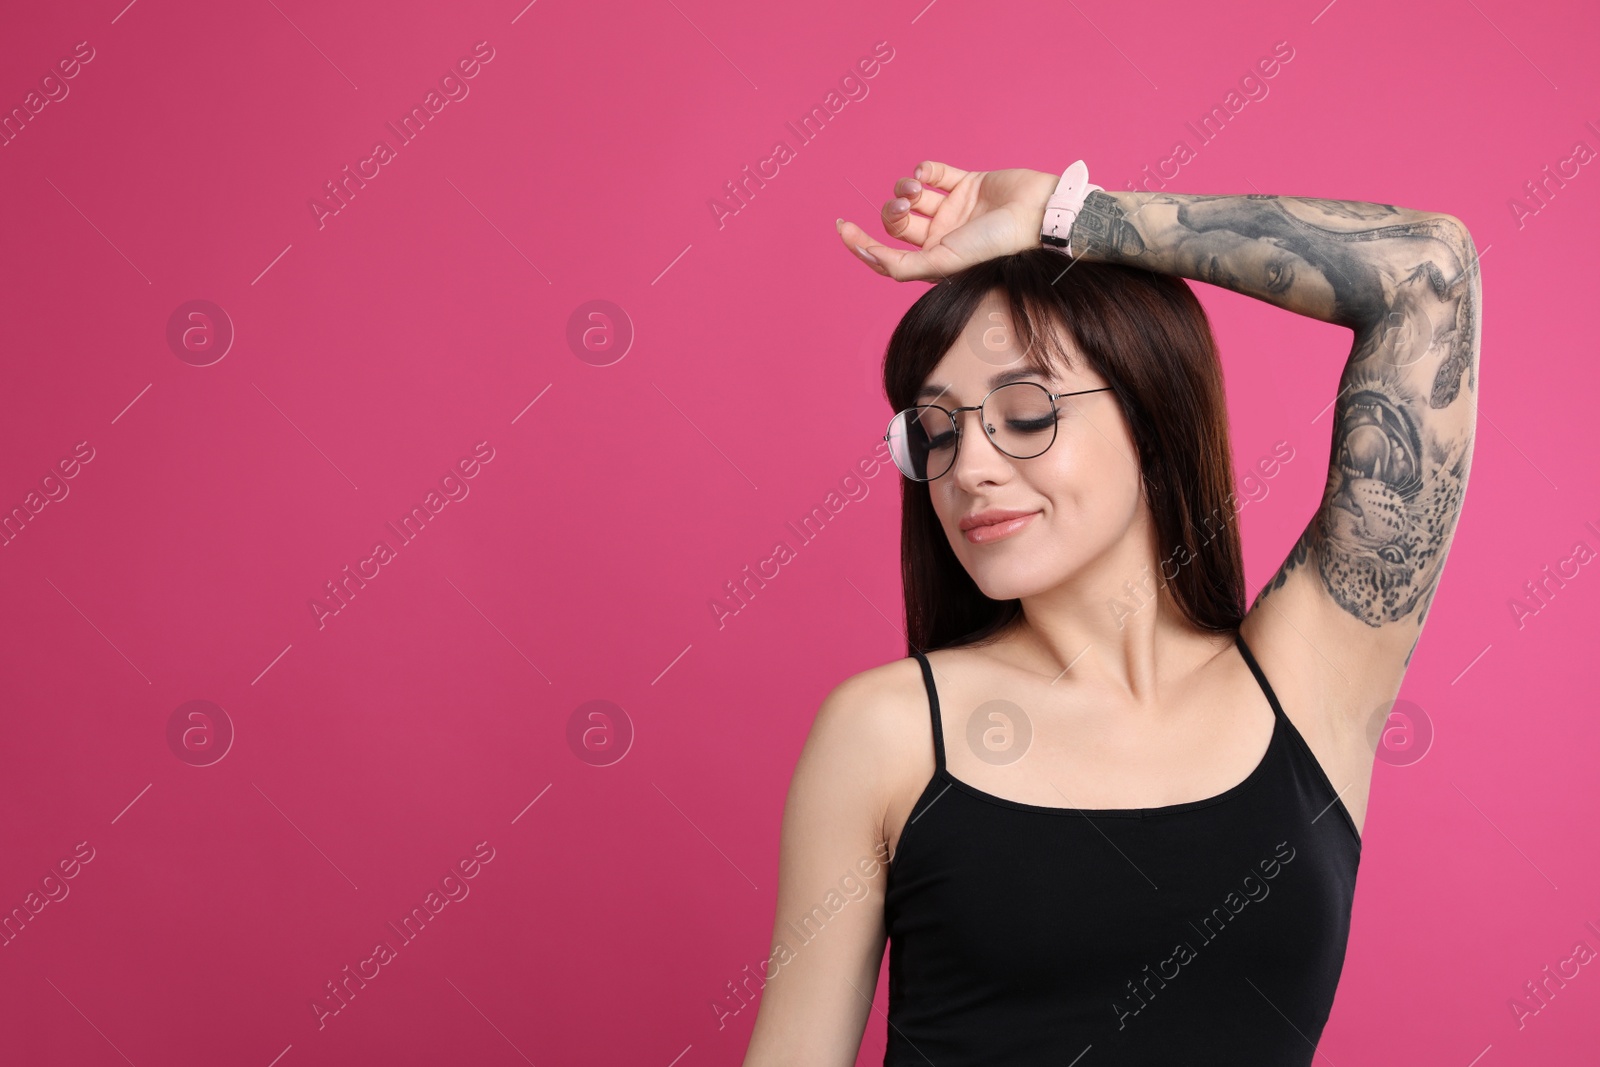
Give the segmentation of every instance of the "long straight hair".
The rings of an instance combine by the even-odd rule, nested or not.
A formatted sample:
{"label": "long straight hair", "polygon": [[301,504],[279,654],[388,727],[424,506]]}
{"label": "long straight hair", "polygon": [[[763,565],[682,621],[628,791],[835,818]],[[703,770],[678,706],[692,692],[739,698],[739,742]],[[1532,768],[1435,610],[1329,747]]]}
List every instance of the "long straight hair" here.
{"label": "long straight hair", "polygon": [[[1223,377],[1208,319],[1196,296],[1182,278],[1118,264],[1066,260],[1054,251],[1038,248],[980,262],[934,285],[907,310],[888,341],[883,364],[884,389],[893,411],[910,407],[934,367],[958,341],[972,315],[990,292],[1004,294],[1023,363],[1045,376],[1075,359],[1059,342],[1063,329],[1086,361],[1112,388],[1132,433],[1145,495],[1161,550],[1155,582],[1165,585],[1179,609],[1199,630],[1233,633],[1245,615],[1245,595]],[[902,478],[902,568],[907,652],[990,641],[1023,613],[1020,600],[995,600],[983,594],[952,550],[931,502],[929,485]]]}

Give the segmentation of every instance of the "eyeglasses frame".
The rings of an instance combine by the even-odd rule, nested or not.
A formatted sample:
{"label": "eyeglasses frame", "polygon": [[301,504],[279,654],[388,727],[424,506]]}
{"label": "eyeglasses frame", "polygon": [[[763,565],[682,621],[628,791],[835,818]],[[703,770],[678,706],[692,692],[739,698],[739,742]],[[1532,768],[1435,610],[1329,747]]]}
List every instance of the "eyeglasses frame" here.
{"label": "eyeglasses frame", "polygon": [[959,414],[968,410],[980,411],[980,425],[984,425],[986,436],[998,452],[1012,459],[1030,459],[1042,455],[1052,447],[1058,434],[1058,424],[1053,424],[1051,441],[1039,452],[1029,457],[1016,457],[1007,452],[995,442],[981,413],[985,403],[996,391],[1018,385],[1031,385],[1044,391],[1051,402],[1053,415],[1060,411],[1055,402],[1059,398],[1113,390],[1112,386],[1058,393],[1051,393],[1037,382],[1017,381],[1002,384],[989,391],[978,405],[958,407],[952,410],[937,404],[917,404],[896,413],[890,420],[889,429],[883,436],[884,441],[889,441],[894,422],[907,412],[925,407],[941,410],[949,416],[954,429],[956,445],[953,451],[949,467],[933,478],[921,479],[914,478],[897,468],[905,479],[921,484],[927,484],[942,477],[954,468],[962,440],[962,429]]}

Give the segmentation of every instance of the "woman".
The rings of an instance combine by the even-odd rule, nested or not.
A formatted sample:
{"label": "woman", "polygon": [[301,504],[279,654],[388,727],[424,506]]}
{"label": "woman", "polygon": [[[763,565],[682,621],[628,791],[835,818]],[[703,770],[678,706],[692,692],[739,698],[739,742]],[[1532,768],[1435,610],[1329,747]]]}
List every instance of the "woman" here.
{"label": "woman", "polygon": [[[880,275],[937,282],[907,312],[888,343],[883,382],[896,415],[885,438],[903,477],[903,568],[909,657],[850,677],[824,700],[795,770],[784,812],[777,924],[745,1067],[854,1064],[887,940],[890,948],[887,1064],[1311,1064],[1343,964],[1375,743],[1414,649],[1460,512],[1475,424],[1480,282],[1470,235],[1454,216],[1377,204],[1261,195],[1210,196],[1106,190],[1088,184],[1081,160],[1062,177],[1024,169],[970,173],[930,160],[899,181],[882,217],[888,234],[916,247],[895,250],[840,219],[843,243]],[[1305,531],[1247,610],[1221,372],[1204,312],[1182,278],[1200,279],[1354,331],[1354,342],[1336,394],[1327,488]],[[1281,418],[1292,437],[1318,413],[1295,411]]]}

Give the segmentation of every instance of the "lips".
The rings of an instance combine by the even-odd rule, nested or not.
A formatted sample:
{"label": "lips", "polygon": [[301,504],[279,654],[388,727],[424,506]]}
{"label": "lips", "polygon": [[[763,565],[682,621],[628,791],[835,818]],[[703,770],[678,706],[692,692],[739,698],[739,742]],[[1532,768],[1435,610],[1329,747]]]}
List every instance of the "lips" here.
{"label": "lips", "polygon": [[975,545],[991,544],[1013,537],[1031,524],[1041,512],[1005,511],[995,511],[976,514],[963,521],[963,536],[968,543]]}
{"label": "lips", "polygon": [[1031,510],[992,509],[966,515],[960,520],[959,527],[963,532],[986,526],[994,525],[1029,516],[1036,513],[1037,509]]}

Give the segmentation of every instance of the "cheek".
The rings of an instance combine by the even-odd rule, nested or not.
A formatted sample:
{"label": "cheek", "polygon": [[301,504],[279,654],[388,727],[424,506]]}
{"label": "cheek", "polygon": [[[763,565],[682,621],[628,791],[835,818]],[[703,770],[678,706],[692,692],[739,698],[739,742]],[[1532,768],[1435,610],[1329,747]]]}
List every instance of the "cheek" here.
{"label": "cheek", "polygon": [[1081,422],[1072,437],[1062,442],[1069,447],[1053,449],[1040,459],[1049,461],[1041,476],[1082,496],[1112,504],[1131,492],[1137,495],[1139,482],[1136,449],[1120,420],[1101,419],[1098,423]]}
{"label": "cheek", "polygon": [[1069,480],[1063,483],[1068,493],[1057,505],[1082,537],[1102,547],[1122,538],[1139,519],[1139,512],[1147,507],[1136,451],[1130,439],[1116,431],[1121,427],[1104,427],[1104,434],[1089,433],[1094,442],[1085,442],[1073,462]]}
{"label": "cheek", "polygon": [[946,476],[934,482],[930,492],[930,499],[936,514],[942,526],[949,531],[957,520],[958,504],[952,491],[953,487],[950,483],[950,475]]}
{"label": "cheek", "polygon": [[1076,439],[1077,447],[1055,457],[1034,483],[1039,492],[1050,500],[1056,522],[1096,541],[1118,539],[1136,519],[1143,502],[1141,478],[1132,441],[1115,425],[1080,428],[1086,431]]}
{"label": "cheek", "polygon": [[1125,459],[1113,454],[1077,465],[1052,486],[1040,486],[1042,494],[1050,499],[1053,512],[1063,521],[1082,530],[1120,531],[1130,523],[1141,502],[1140,481],[1137,473]]}

